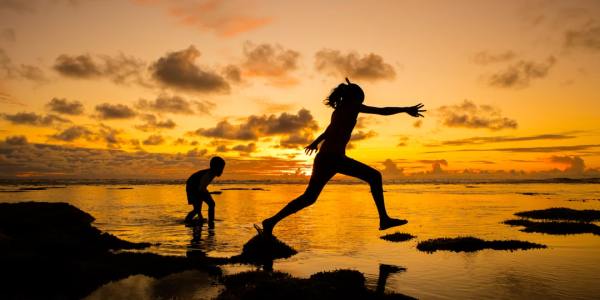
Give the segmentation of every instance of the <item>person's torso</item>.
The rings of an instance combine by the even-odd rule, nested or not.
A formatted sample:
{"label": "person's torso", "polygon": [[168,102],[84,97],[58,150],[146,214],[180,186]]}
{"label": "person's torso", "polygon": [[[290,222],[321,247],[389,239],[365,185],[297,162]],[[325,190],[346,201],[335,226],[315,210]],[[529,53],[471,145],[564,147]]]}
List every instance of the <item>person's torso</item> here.
{"label": "person's torso", "polygon": [[320,151],[325,152],[330,152],[344,154],[346,146],[350,140],[352,132],[356,124],[359,111],[358,108],[351,106],[339,107],[332,113],[331,121],[326,138],[321,147]]}
{"label": "person's torso", "polygon": [[206,175],[208,175],[208,171],[211,169],[205,169],[196,172],[189,177],[186,182],[186,187],[189,188],[197,188],[200,184],[202,180],[202,178]]}

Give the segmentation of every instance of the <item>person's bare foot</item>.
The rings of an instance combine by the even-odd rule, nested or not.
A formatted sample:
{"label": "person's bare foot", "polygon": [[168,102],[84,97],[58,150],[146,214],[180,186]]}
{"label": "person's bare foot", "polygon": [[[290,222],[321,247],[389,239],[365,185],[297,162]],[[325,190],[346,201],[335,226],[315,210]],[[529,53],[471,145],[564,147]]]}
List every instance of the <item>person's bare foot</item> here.
{"label": "person's bare foot", "polygon": [[380,223],[379,230],[385,230],[390,228],[407,224],[409,222],[406,220],[401,219],[387,218],[389,219],[381,220],[380,219]]}

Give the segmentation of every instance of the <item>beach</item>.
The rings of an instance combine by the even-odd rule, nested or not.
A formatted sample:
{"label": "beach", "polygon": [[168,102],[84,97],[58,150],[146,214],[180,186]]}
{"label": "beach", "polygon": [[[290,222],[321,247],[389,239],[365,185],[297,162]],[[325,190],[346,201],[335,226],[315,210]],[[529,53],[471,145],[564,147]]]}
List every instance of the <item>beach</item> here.
{"label": "beach", "polygon": [[[495,183],[483,184],[384,184],[387,209],[392,216],[407,219],[409,223],[396,229],[379,231],[376,210],[366,184],[337,184],[327,185],[316,204],[280,223],[273,234],[299,252],[288,259],[274,260],[273,269],[303,279],[317,272],[345,269],[357,270],[365,275],[367,286],[376,289],[381,264],[402,267],[406,271],[390,274],[385,290],[423,299],[482,298],[506,299],[545,298],[592,298],[600,292],[594,280],[600,269],[600,236],[592,234],[555,235],[523,232],[518,228],[501,223],[516,217],[512,214],[522,211],[560,207],[579,209],[600,209],[600,191],[597,184],[560,184],[538,183],[508,184]],[[211,257],[227,257],[239,254],[243,245],[256,234],[253,224],[274,213],[305,188],[303,184],[215,184],[211,190],[223,192],[215,197],[217,222],[214,230],[185,227],[182,220],[189,208],[186,204],[183,186],[179,184],[113,184],[27,185],[3,185],[0,202],[40,201],[69,203],[94,216],[94,226],[125,240],[154,244],[146,250],[156,254],[185,256],[188,251],[199,250]],[[547,245],[545,249],[508,251],[488,250],[466,253],[441,251],[430,253],[417,250],[415,245],[429,238],[471,236],[488,240],[521,240]],[[380,239],[383,234],[396,232],[409,233],[417,238],[402,242],[393,242]],[[250,265],[232,264],[220,267],[226,275],[256,269]]]}

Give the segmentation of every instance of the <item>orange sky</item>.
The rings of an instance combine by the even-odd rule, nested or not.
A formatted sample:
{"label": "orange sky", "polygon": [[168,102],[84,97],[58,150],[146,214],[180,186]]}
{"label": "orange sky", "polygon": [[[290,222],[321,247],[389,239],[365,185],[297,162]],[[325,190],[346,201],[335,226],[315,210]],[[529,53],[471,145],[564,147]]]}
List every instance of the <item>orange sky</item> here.
{"label": "orange sky", "polygon": [[1,177],[182,178],[195,169],[205,167],[207,158],[220,154],[230,162],[224,178],[249,179],[310,174],[311,159],[301,149],[327,125],[332,110],[322,104],[329,91],[347,76],[366,90],[366,104],[376,106],[408,106],[423,102],[428,110],[424,119],[416,120],[407,115],[361,117],[348,155],[382,170],[385,178],[456,177],[600,177],[600,8],[599,1],[376,1],[311,1],[75,0],[0,0],[0,159]]}

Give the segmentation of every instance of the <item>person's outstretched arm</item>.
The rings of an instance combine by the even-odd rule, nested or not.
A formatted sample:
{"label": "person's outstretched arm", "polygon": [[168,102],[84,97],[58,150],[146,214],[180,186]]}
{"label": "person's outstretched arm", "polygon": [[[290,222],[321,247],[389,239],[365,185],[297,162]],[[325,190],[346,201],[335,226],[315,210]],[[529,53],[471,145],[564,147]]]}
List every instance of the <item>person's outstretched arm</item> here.
{"label": "person's outstretched arm", "polygon": [[305,148],[305,153],[310,156],[310,155],[318,150],[318,146],[326,137],[329,127],[328,125],[328,128],[320,135],[309,145],[306,147]]}
{"label": "person's outstretched arm", "polygon": [[361,113],[375,114],[382,115],[392,115],[400,113],[406,113],[414,117],[425,117],[420,113],[427,111],[420,109],[425,106],[421,103],[417,105],[408,107],[373,107],[365,105],[361,105],[360,110]]}

